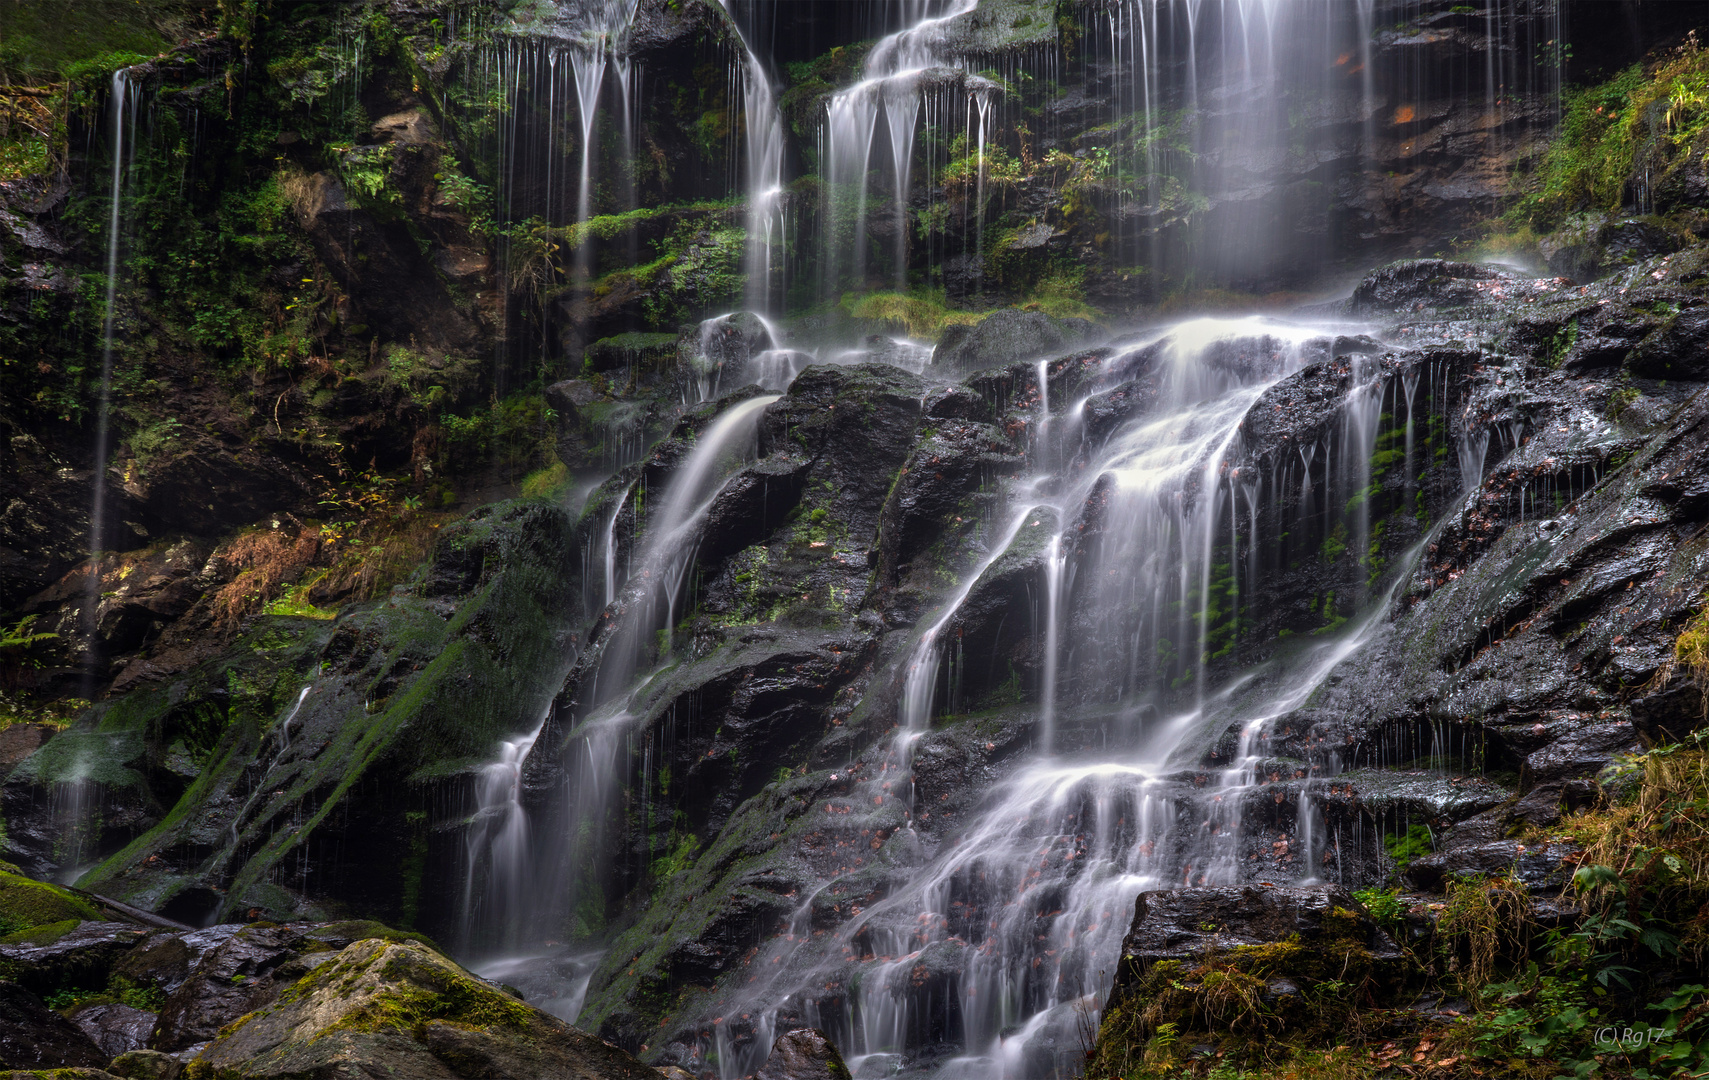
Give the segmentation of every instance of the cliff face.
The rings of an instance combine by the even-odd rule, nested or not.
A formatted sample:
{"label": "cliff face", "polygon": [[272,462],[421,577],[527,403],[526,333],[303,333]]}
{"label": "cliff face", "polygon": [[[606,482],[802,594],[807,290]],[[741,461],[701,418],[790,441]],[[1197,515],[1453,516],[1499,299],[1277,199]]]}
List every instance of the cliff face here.
{"label": "cliff face", "polygon": [[[1203,885],[1208,850],[1249,881],[1312,878],[1440,892],[1464,872],[1514,873],[1541,909],[1558,902],[1581,842],[1524,837],[1602,799],[1598,772],[1646,738],[1679,738],[1700,721],[1700,692],[1673,671],[1675,643],[1709,586],[1704,410],[1709,334],[1700,145],[1669,156],[1651,203],[1561,196],[1533,216],[1553,277],[1431,256],[1364,274],[1348,298],[1200,335],[1113,331],[1110,324],[1326,286],[1350,268],[1446,250],[1555,168],[1557,105],[1541,84],[1495,94],[1477,81],[1502,65],[1478,16],[1433,4],[1370,30],[1365,75],[1344,57],[1278,108],[1291,119],[1282,145],[1230,141],[1246,103],[1232,93],[1154,102],[1204,158],[1137,178],[1106,162],[1139,152],[1130,64],[1092,48],[1106,8],[984,3],[951,28],[947,48],[993,76],[989,191],[941,160],[848,240],[876,255],[896,250],[895,215],[937,225],[902,238],[904,293],[888,270],[833,281],[813,231],[842,228],[804,134],[865,53],[851,41],[778,74],[801,180],[786,193],[785,290],[800,313],[778,325],[734,309],[753,283],[730,149],[747,136],[730,63],[744,40],[722,6],[643,1],[604,75],[634,106],[577,123],[566,11],[542,5],[374,4],[230,15],[112,83],[102,70],[65,91],[64,170],[2,184],[0,586],[9,709],[34,727],[0,789],[9,861],[185,922],[365,916],[427,930],[472,955],[545,942],[575,949],[541,986],[586,985],[579,1023],[654,1064],[751,1072],[789,1018],[890,1047],[925,1066],[999,1033],[974,995],[993,952],[1018,970],[1015,1009],[1050,1019],[1024,1051],[1034,1072],[1086,1061],[1061,1010],[1108,985],[1087,957],[1120,939],[1128,914],[1100,909],[1079,946],[1061,921],[1102,842]],[[1249,393],[1215,464],[1170,495],[1197,569],[1154,613],[1133,595],[1148,558],[1112,447],[1150,422],[1177,422],[1188,348],[1194,374]],[[1145,802],[1171,826],[1136,840],[1141,804],[1075,790],[1048,806],[1074,821],[1010,843],[1043,887],[960,855],[1010,803],[1042,822],[1041,756],[1139,755],[1162,728],[1193,711],[1203,720],[1148,772]],[[106,460],[98,461],[109,169],[118,146],[120,225]],[[676,492],[718,471],[686,562],[659,554]],[[1623,63],[1609,11],[1586,4],[1571,27],[1583,63]],[[1130,950],[1108,1016],[1167,956]],[[1561,12],[1520,4],[1513,41],[1540,39]],[[953,900],[954,924],[911,926],[930,888]],[[1431,848],[1397,865],[1395,841],[1424,826]],[[1638,46],[1679,33],[1672,14],[1643,21]],[[1234,761],[1255,763],[1236,792],[1221,778]],[[1157,1017],[1105,1041],[1151,1039]],[[579,223],[574,179],[595,177]]]}

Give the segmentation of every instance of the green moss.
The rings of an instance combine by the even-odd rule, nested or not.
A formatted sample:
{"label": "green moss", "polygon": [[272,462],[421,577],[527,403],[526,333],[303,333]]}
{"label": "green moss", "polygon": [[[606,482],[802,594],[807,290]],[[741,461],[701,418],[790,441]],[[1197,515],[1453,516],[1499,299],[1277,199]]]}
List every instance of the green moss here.
{"label": "green moss", "polygon": [[1559,133],[1525,191],[1505,216],[1509,227],[1529,226],[1543,233],[1558,226],[1570,213],[1585,210],[1618,211],[1626,201],[1632,177],[1646,170],[1657,187],[1671,171],[1689,166],[1709,148],[1709,52],[1692,40],[1648,70],[1636,64],[1595,86],[1569,88],[1563,96],[1563,116]]}
{"label": "green moss", "polygon": [[[352,945],[338,958],[317,967],[282,993],[273,1009],[288,1007],[326,991],[343,998],[360,991],[365,980],[378,989],[317,1033],[316,1038],[340,1030],[368,1033],[388,1030],[412,1033],[424,1022],[440,1021],[480,1028],[503,1028],[526,1031],[533,1027],[536,1014],[524,1004],[475,980],[443,959],[436,961],[409,950],[396,950],[368,941]],[[249,1014],[220,1033],[223,1038],[248,1022],[255,1014]]]}
{"label": "green moss", "polygon": [[[1364,923],[1356,912],[1333,909],[1324,917],[1320,935],[1307,942],[1296,935],[1272,944],[1213,948],[1191,961],[1161,961],[1140,972],[1129,971],[1126,985],[1119,984],[1104,1014],[1085,1076],[1100,1079],[1176,1076],[1188,1060],[1183,1054],[1195,1046],[1210,1045],[1227,1065],[1270,1058],[1277,1049],[1319,1046],[1342,1040],[1354,1011],[1394,992],[1394,981],[1378,969],[1364,939]],[[1271,988],[1277,978],[1293,983],[1297,992],[1277,994]]]}
{"label": "green moss", "polygon": [[10,933],[0,938],[0,944],[26,944],[39,946],[53,943],[77,928],[83,920],[74,918],[45,924]]}
{"label": "green moss", "polygon": [[98,921],[103,917],[93,905],[65,889],[10,873],[0,872],[0,931],[10,935],[38,927],[45,933],[61,927],[52,937],[57,938],[83,920]]}
{"label": "green moss", "polygon": [[1434,852],[1434,838],[1428,827],[1420,824],[1412,824],[1404,832],[1385,835],[1383,839],[1384,848],[1399,870],[1405,871],[1414,860]]}
{"label": "green moss", "polygon": [[879,322],[920,340],[936,342],[948,326],[974,324],[984,317],[984,313],[954,309],[948,306],[943,289],[933,290],[918,290],[910,293],[876,292],[857,297],[851,294],[844,297],[841,304],[854,318]]}
{"label": "green moss", "polygon": [[5,33],[0,38],[0,66],[15,84],[55,82],[68,77],[97,81],[117,69],[166,50],[171,44],[163,25],[178,15],[182,5],[165,0],[82,0],[72,5],[59,0],[7,0],[4,19]]}

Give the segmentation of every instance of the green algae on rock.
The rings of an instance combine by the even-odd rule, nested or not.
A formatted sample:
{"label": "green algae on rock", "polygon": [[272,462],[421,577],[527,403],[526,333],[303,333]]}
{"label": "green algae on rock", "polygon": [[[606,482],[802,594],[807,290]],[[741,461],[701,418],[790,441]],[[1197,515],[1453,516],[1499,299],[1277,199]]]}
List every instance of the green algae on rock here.
{"label": "green algae on rock", "polygon": [[352,944],[284,992],[277,1001],[234,1022],[189,1062],[186,1080],[226,1080],[332,1074],[356,1064],[420,1078],[459,1077],[522,1080],[576,1080],[591,1075],[607,1080],[656,1080],[658,1074],[625,1053],[507,995],[430,950],[415,944],[368,940]]}

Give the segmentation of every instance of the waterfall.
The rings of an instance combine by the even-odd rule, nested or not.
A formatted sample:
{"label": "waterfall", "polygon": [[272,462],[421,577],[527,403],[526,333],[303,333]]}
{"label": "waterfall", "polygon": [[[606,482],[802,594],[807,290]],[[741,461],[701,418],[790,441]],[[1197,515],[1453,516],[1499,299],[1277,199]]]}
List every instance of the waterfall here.
{"label": "waterfall", "polygon": [[[1089,467],[1069,475],[1047,468],[1013,483],[979,550],[902,662],[897,733],[878,761],[877,775],[846,796],[848,806],[882,806],[888,793],[912,790],[912,752],[931,727],[946,640],[966,602],[1005,554],[1037,549],[1045,587],[1043,670],[1035,743],[1043,752],[993,791],[957,841],[926,860],[896,889],[830,935],[784,934],[764,944],[748,969],[764,975],[749,987],[735,981],[719,1008],[756,1016],[754,1040],[740,1045],[720,1031],[715,1046],[720,1076],[730,1080],[756,1069],[785,1017],[826,1027],[858,1068],[891,1070],[896,1055],[919,1044],[928,1003],[952,994],[966,1057],[945,1064],[940,1075],[1041,1074],[1063,1065],[1076,1013],[1100,1008],[1136,893],[1146,888],[1244,881],[1242,805],[1273,780],[1262,768],[1270,725],[1296,708],[1383,623],[1380,604],[1346,634],[1324,639],[1247,690],[1245,679],[1218,690],[1207,688],[1203,669],[1234,623],[1211,564],[1235,555],[1242,501],[1256,537],[1258,488],[1229,465],[1242,453],[1239,430],[1263,392],[1319,355],[1327,342],[1319,328],[1251,318],[1192,320],[1148,335],[1105,358],[1091,377],[1093,391],[1123,384],[1140,352],[1155,356],[1159,403],[1092,449]],[[1135,742],[1104,750],[1059,722],[1068,705],[1129,700],[1168,683],[1203,688],[1190,708],[1146,722]],[[1350,384],[1338,406],[1344,453],[1368,453],[1384,381],[1373,373]],[[1296,851],[1320,851],[1323,832],[1309,793],[1295,806],[1304,830],[1293,838],[1295,878],[1314,876]],[[1210,740],[1237,731],[1237,747],[1210,784],[1190,778]],[[1078,613],[1072,654],[1058,640],[1070,605]],[[932,812],[903,802],[905,837]],[[920,970],[954,972],[927,994]],[[1078,541],[1091,513],[1098,514],[1098,542]],[[851,955],[860,977],[848,982]]]}
{"label": "waterfall", "polygon": [[[626,491],[606,526],[607,584],[616,599],[607,601],[606,612],[617,624],[603,636],[603,648],[584,693],[591,708],[565,741],[548,749],[565,757],[558,816],[569,828],[536,843],[522,794],[522,773],[552,714],[550,707],[528,735],[501,743],[497,756],[478,773],[474,812],[465,830],[466,862],[462,915],[465,948],[478,945],[495,965],[515,961],[517,948],[536,945],[601,888],[598,860],[604,856],[606,819],[621,789],[628,732],[640,709],[638,696],[648,680],[635,680],[641,663],[660,634],[657,662],[669,665],[678,605],[703,524],[735,461],[743,461],[754,453],[760,412],[779,398],[771,394],[731,404],[701,432],[673,471],[664,494],[647,513],[640,557],[620,592],[615,580],[613,539],[616,518],[630,494]],[[559,1000],[567,1011],[570,996]]]}
{"label": "waterfall", "polygon": [[1490,437],[1490,429],[1482,426],[1473,431],[1468,427],[1456,441],[1457,456],[1462,487],[1462,491],[1471,492],[1481,486]]}
{"label": "waterfall", "polygon": [[526,908],[528,887],[531,875],[528,814],[522,800],[522,767],[551,714],[549,708],[529,734],[502,743],[497,758],[481,768],[476,780],[476,809],[465,831],[466,864],[462,903],[462,940],[466,945],[473,939],[476,922],[503,928],[505,936],[499,944],[514,947],[524,927],[516,916]]}
{"label": "waterfall", "polygon": [[[950,0],[939,14],[918,18],[910,25],[881,39],[867,56],[859,82],[834,94],[829,102],[821,136],[831,207],[827,219],[851,218],[854,241],[852,263],[844,268],[838,240],[828,239],[823,253],[826,296],[836,296],[846,275],[859,285],[868,278],[863,238],[867,227],[869,171],[873,152],[881,131],[878,118],[884,117],[882,133],[889,148],[896,234],[890,278],[897,289],[907,288],[909,188],[916,135],[927,75],[936,78],[964,65],[948,52],[943,33],[944,25],[975,10],[978,0]],[[989,92],[979,91],[981,163]],[[985,83],[962,74],[960,79],[969,85]],[[853,207],[847,206],[844,190],[853,190]]]}
{"label": "waterfall", "polygon": [[108,108],[111,125],[111,164],[107,245],[105,302],[103,319],[101,375],[95,412],[96,428],[92,452],[90,527],[88,545],[90,563],[85,611],[89,641],[83,691],[84,698],[92,697],[97,675],[99,628],[97,623],[102,579],[98,554],[105,539],[107,462],[110,451],[111,393],[116,325],[116,307],[121,235],[123,185],[129,162],[127,155],[134,153],[134,140],[135,112],[129,69],[121,68],[112,74]]}
{"label": "waterfall", "polygon": [[614,501],[612,510],[605,523],[601,547],[603,557],[604,597],[602,607],[608,607],[616,598],[618,586],[617,567],[616,523],[635,488],[633,484],[624,489],[623,494]]}
{"label": "waterfall", "polygon": [[[595,129],[599,112],[599,101],[608,66],[617,74],[620,87],[619,99],[621,115],[628,116],[629,65],[622,55],[622,36],[634,18],[638,0],[595,0],[583,9],[584,22],[576,28],[577,33],[567,52],[576,95],[576,106],[580,124],[580,170],[574,221],[579,224],[588,221],[592,215],[592,205]],[[591,277],[592,243],[584,243],[577,254],[579,276]],[[549,63],[556,63],[557,53],[549,55]]]}
{"label": "waterfall", "polygon": [[[1424,463],[1415,462],[1415,399],[1421,370],[1334,352],[1337,328],[1252,317],[1191,319],[1145,331],[1073,366],[1036,362],[1037,403],[1023,402],[1030,474],[983,489],[980,527],[910,630],[897,629],[873,678],[896,729],[870,747],[830,829],[887,828],[899,851],[886,881],[847,922],[815,926],[814,895],[804,895],[746,963],[752,977],[720,981],[693,1008],[753,1022],[747,1039],[728,1024],[660,1033],[699,1043],[695,1062],[729,1080],[754,1072],[785,1025],[814,1022],[831,1032],[860,1076],[894,1072],[927,1042],[961,1047],[939,1075],[1045,1075],[1073,1067],[1073,1024],[1102,1005],[1136,894],[1144,889],[1331,878],[1341,850],[1323,780],[1339,767],[1332,755],[1293,760],[1277,731],[1379,627],[1398,572],[1380,562],[1378,440],[1399,435],[1383,407],[1405,401],[1403,497],[1411,500],[1438,447],[1426,428]],[[1311,258],[1292,222],[1246,192],[1287,156],[1322,157],[1320,136],[1300,103],[1321,98],[1339,126],[1364,135],[1343,171],[1410,122],[1378,111],[1376,6],[1255,0],[1117,0],[1084,8],[1087,66],[1114,85],[1105,147],[1086,145],[1083,166],[1115,203],[1106,257],[1195,280],[1264,275],[1276,257]],[[603,520],[604,611],[571,704],[499,749],[477,778],[464,889],[465,937],[478,921],[512,960],[549,930],[598,939],[587,910],[601,909],[634,798],[649,809],[665,784],[652,735],[661,689],[692,663],[676,634],[707,515],[736,463],[752,457],[764,396],[733,404],[705,426],[657,494],[637,480]],[[834,302],[849,288],[909,288],[924,252],[928,280],[957,230],[974,295],[985,289],[987,202],[1015,188],[1005,164],[1026,99],[1020,62],[963,52],[947,24],[974,14],[978,0],[910,0],[907,25],[874,44],[852,84],[829,92],[813,149],[820,185],[819,299]],[[924,371],[928,346],[869,338],[858,348],[794,351],[766,316],[781,312],[786,264],[785,136],[773,75],[738,22],[728,76],[741,121],[730,133],[731,182],[745,193],[744,309],[702,320],[679,395],[688,408],[750,381],[781,392],[807,362],[887,362]],[[1017,564],[1036,606],[1016,662],[1031,750],[945,838],[915,797],[915,757],[962,707],[963,626],[985,586],[1009,588]],[[1278,562],[1259,556],[1292,532],[1290,555],[1319,559],[1331,585],[1310,602],[1323,623],[1239,675],[1229,669],[1272,613],[1254,611]],[[628,69],[607,35],[568,49],[582,136],[576,220],[589,216],[597,105],[607,73],[628,89]],[[1252,440],[1254,408],[1281,381],[1320,360],[1343,384],[1340,397],[1276,444]],[[1488,86],[1501,85],[1516,44],[1512,2],[1487,7]],[[1480,482],[1490,434],[1467,420],[1457,448],[1465,486]],[[1146,403],[1106,429],[1081,414],[1087,400],[1121,390]],[[617,527],[625,505],[635,508],[629,575],[619,575]],[[915,219],[915,201],[959,200],[959,231],[931,213]],[[552,793],[524,805],[523,773],[533,757]],[[955,1032],[925,1037],[934,1009],[955,1017]],[[1194,230],[1170,256],[1165,231]],[[563,1001],[579,1003],[587,981],[579,975]],[[656,833],[630,850],[658,852]]]}
{"label": "waterfall", "polygon": [[[784,152],[784,124],[773,89],[762,64],[739,25],[735,31],[745,56],[741,68],[741,111],[745,163],[746,245],[744,263],[746,306],[752,311],[763,313],[774,311],[778,264],[774,264],[784,233],[782,176]],[[728,12],[732,0],[722,0]]]}

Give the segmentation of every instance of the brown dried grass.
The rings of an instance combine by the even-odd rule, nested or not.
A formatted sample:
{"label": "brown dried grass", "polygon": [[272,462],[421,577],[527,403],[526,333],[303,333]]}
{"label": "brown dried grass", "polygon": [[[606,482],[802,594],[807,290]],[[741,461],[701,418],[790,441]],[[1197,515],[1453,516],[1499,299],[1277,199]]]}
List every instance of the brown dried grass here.
{"label": "brown dried grass", "polygon": [[321,548],[318,532],[301,526],[295,532],[282,528],[246,533],[234,539],[217,552],[215,556],[237,571],[233,579],[213,594],[212,605],[216,627],[230,628],[274,599],[283,583],[293,579],[314,561]]}

